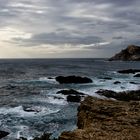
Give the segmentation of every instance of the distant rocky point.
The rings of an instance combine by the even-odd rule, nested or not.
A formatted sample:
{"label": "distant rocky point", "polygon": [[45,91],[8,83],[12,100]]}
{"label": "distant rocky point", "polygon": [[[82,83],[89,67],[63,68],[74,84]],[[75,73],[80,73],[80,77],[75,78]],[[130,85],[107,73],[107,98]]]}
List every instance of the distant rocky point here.
{"label": "distant rocky point", "polygon": [[130,44],[127,48],[118,53],[114,56],[109,59],[109,61],[117,60],[128,61],[140,61],[140,46],[131,45]]}

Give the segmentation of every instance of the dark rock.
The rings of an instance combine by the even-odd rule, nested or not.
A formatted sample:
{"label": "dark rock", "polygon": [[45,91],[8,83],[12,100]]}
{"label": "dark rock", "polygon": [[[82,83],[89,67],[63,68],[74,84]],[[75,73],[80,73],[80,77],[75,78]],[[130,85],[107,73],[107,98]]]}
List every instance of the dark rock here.
{"label": "dark rock", "polygon": [[81,100],[81,96],[75,95],[77,96],[73,95],[68,95],[67,97],[67,101],[70,102],[80,102]]}
{"label": "dark rock", "polygon": [[111,61],[115,60],[130,61],[140,61],[140,47],[139,46],[131,45],[129,46],[125,49],[123,50],[119,53],[109,59]]}
{"label": "dark rock", "polygon": [[76,90],[71,89],[69,90],[61,90],[56,93],[56,94],[60,94],[60,93],[64,95],[82,95],[80,96],[86,95],[84,93],[76,91]]}
{"label": "dark rock", "polygon": [[132,82],[129,83],[132,84],[140,84],[140,83]]}
{"label": "dark rock", "polygon": [[108,80],[112,80],[112,78],[110,77],[102,77],[104,78],[101,77],[100,79]]}
{"label": "dark rock", "polygon": [[101,89],[95,92],[100,95],[102,95],[107,97],[111,97],[111,99],[113,95],[113,98],[116,94],[117,93],[111,90],[107,90]]}
{"label": "dark rock", "polygon": [[48,77],[48,79],[55,79],[52,77]]}
{"label": "dark rock", "polygon": [[27,112],[36,112],[37,113],[41,111],[39,108],[33,107],[29,107],[23,106],[23,110]]}
{"label": "dark rock", "polygon": [[118,73],[125,74],[134,74],[138,72],[140,72],[140,69],[128,69],[126,70],[122,70],[118,71]]}
{"label": "dark rock", "polygon": [[92,83],[92,80],[90,78],[77,76],[65,76],[67,77],[61,76],[59,76],[55,78],[57,82],[59,82],[61,84],[68,84],[73,83],[77,84],[88,83]]}
{"label": "dark rock", "polygon": [[135,77],[140,77],[140,74],[136,74],[136,75],[133,76]]}
{"label": "dark rock", "polygon": [[122,82],[118,81],[116,81],[112,84],[120,84]]}
{"label": "dark rock", "polygon": [[140,102],[132,101],[134,102],[126,102],[107,100],[100,100],[93,97],[87,97],[81,104],[78,109],[78,119],[77,126],[78,128],[73,131],[64,132],[60,135],[59,140],[126,140],[124,139],[132,140],[136,140],[140,138],[140,110]]}
{"label": "dark rock", "polygon": [[136,90],[132,91],[134,90],[130,91],[116,92],[109,90],[100,90],[95,93],[98,93],[100,95],[102,95],[109,98],[112,98],[123,101],[140,101],[140,90]]}
{"label": "dark rock", "polygon": [[10,134],[8,133],[10,132],[1,131],[0,132],[0,139],[5,137]]}
{"label": "dark rock", "polygon": [[21,137],[18,139],[15,140],[29,140],[27,138]]}

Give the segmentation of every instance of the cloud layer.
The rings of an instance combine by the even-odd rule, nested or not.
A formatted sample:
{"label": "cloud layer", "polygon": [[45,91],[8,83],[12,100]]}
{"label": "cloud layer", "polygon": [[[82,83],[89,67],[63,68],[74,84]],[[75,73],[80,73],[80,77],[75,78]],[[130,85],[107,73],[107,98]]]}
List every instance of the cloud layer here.
{"label": "cloud layer", "polygon": [[[0,33],[2,37],[0,39],[0,57],[67,57],[110,57],[114,53],[130,44],[136,43],[138,46],[140,43],[139,39],[140,35],[139,31],[140,29],[140,8],[139,10],[140,1],[138,0],[96,0],[40,0],[0,0]],[[8,51],[6,51],[8,47]]]}

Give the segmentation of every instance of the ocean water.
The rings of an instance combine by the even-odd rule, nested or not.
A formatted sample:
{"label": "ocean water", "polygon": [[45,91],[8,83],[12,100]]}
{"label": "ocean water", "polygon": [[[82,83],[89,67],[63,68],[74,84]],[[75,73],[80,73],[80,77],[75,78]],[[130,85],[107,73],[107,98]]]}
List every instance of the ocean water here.
{"label": "ocean water", "polygon": [[[60,94],[56,94],[57,91],[64,89],[74,89],[85,93],[92,96],[99,97],[95,92],[100,89],[110,89],[116,91],[134,90],[140,88],[140,82],[139,78],[134,77],[133,78],[134,74],[120,74],[115,71],[119,70],[128,69],[130,68],[135,69],[140,69],[140,62],[129,62],[115,61],[111,62],[104,59],[18,59],[14,60],[11,59],[7,60],[0,60],[0,130],[4,130],[10,132],[10,134],[2,140],[14,140],[19,137],[23,136],[29,139],[29,140],[36,136],[40,135],[44,132],[49,132],[53,133],[53,136],[56,137],[63,131],[68,130],[72,130],[76,128],[76,119],[78,103],[68,103],[66,100],[66,96]],[[73,75],[82,76],[86,76],[92,79],[94,83],[86,84],[60,84],[55,81],[55,77],[60,75],[64,76]],[[25,108],[35,110],[35,112],[30,112],[24,111]],[[121,84],[114,85],[113,82],[120,80]],[[112,78],[112,80],[106,80],[101,78],[108,77]],[[132,84],[129,82],[134,82],[138,84]]]}

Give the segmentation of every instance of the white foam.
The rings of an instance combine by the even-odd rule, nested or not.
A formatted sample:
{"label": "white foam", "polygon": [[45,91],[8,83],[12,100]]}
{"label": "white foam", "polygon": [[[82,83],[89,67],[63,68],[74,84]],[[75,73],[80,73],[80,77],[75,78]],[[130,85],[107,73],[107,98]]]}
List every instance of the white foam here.
{"label": "white foam", "polygon": [[39,110],[41,112],[30,112],[24,111],[22,106],[17,106],[19,107],[9,108],[4,108],[6,107],[0,108],[0,114],[4,114],[5,115],[10,114],[20,117],[30,117],[38,115],[48,114],[55,113],[59,111],[59,109],[52,110],[48,108],[44,107],[35,107],[34,106],[35,110]]}
{"label": "white foam", "polygon": [[24,137],[28,139],[26,140],[32,140],[33,138],[30,133],[30,128],[27,126],[23,125],[20,125],[16,126],[13,128],[19,130],[15,133],[12,133],[8,136],[11,137],[15,137],[17,139],[21,139],[19,138]]}
{"label": "white foam", "polygon": [[[64,96],[63,95],[61,96],[59,95],[57,96],[55,95],[55,96],[50,96],[47,98],[47,102],[52,104],[65,105],[68,103],[66,102],[66,97]],[[60,99],[60,98],[63,98],[63,99]],[[55,96],[56,96],[56,99]],[[58,98],[57,97],[58,97]],[[60,98],[59,97],[60,97]]]}
{"label": "white foam", "polygon": [[[93,86],[88,87],[90,88],[85,88],[85,90],[82,86],[82,90],[81,88],[79,91],[91,96],[97,97],[99,98],[98,94],[94,93],[100,89],[112,90],[118,92],[129,90],[136,90],[140,89],[140,85],[138,84],[133,84],[129,83],[132,81],[136,81],[135,80],[133,76],[130,76],[124,79],[122,78],[114,78],[111,80],[103,80],[95,78],[93,80]],[[114,84],[115,81],[119,81],[122,83],[118,84]],[[138,82],[137,80],[136,82]]]}
{"label": "white foam", "polygon": [[41,77],[40,76],[39,81],[46,82],[52,84],[57,84],[57,80],[56,82],[55,78],[49,78],[45,77]]}

